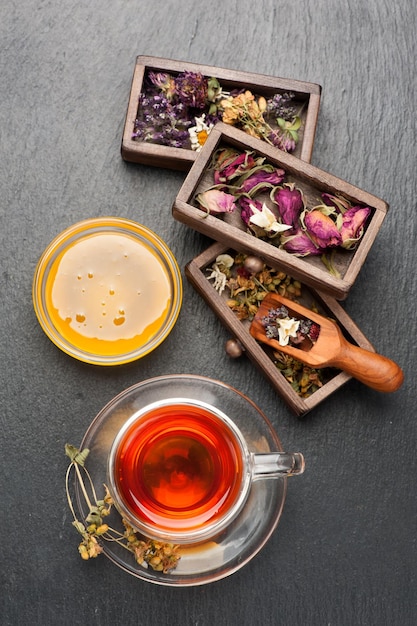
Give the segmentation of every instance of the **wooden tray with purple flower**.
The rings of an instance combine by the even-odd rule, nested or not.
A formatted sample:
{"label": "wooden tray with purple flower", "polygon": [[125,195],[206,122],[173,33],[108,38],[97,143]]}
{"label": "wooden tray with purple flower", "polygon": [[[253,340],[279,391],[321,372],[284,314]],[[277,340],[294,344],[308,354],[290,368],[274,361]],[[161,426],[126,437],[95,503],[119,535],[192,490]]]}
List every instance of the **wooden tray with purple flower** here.
{"label": "wooden tray with purple flower", "polygon": [[198,231],[239,251],[259,255],[268,265],[282,269],[302,282],[341,300],[345,299],[354,283],[373,244],[388,210],[388,203],[353,185],[239,130],[219,122],[209,135],[196,161],[191,168],[173,204],[172,211],[175,218]]}
{"label": "wooden tray with purple flower", "polygon": [[124,160],[155,166],[187,171],[193,163],[206,138],[216,122],[222,121],[242,127],[246,126],[265,141],[291,152],[302,160],[311,161],[320,103],[321,88],[318,84],[191,63],[148,56],[138,56],[136,60],[122,138],[121,153]]}
{"label": "wooden tray with purple flower", "polygon": [[299,416],[305,415],[352,379],[349,374],[335,368],[315,369],[307,367],[264,344],[258,342],[250,333],[250,326],[266,293],[277,293],[295,300],[312,310],[336,321],[343,334],[351,343],[372,352],[374,348],[343,308],[335,299],[321,292],[316,291],[278,270],[272,270],[263,264],[259,257],[249,256],[230,249],[217,242],[187,264],[185,271],[186,277],[218,317],[221,323],[228,329],[230,336],[225,347],[231,357],[248,356],[294,413]]}

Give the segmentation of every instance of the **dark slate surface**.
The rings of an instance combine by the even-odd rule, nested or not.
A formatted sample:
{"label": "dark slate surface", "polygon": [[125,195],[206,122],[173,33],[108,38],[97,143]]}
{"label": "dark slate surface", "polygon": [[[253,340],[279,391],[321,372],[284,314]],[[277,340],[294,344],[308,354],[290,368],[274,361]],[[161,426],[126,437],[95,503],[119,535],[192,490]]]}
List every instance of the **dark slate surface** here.
{"label": "dark slate surface", "polygon": [[[415,259],[416,242],[415,7],[413,0],[374,0],[274,2],[193,2],[185,0],[58,2],[47,0],[3,0],[0,10],[1,142],[1,381],[0,389],[1,493],[1,625],[162,624],[195,626],[220,625],[411,625],[417,622],[416,569],[416,425],[415,406],[416,292]],[[379,352],[399,361],[407,381],[398,393],[386,397],[352,381],[302,420],[295,418],[248,360],[230,361],[222,349],[228,333],[186,282],[183,309],[173,333],[157,351],[136,364],[118,369],[96,369],[70,359],[51,344],[38,325],[31,305],[31,283],[35,265],[43,249],[60,230],[85,217],[113,214],[137,220],[157,231],[175,252],[181,267],[210,243],[171,218],[170,208],[184,174],[123,163],[119,150],[134,61],[139,53],[321,83],[323,94],[313,163],[386,200],[392,207],[345,307]],[[129,576],[103,557],[86,564],[79,559],[64,490],[66,463],[63,448],[67,440],[77,445],[99,409],[118,392],[140,380],[160,374],[192,372],[221,379],[248,394],[270,418],[286,448],[303,450],[308,465],[304,476],[290,481],[283,517],[270,542],[250,564],[227,579],[204,587],[183,589],[158,588]]]}

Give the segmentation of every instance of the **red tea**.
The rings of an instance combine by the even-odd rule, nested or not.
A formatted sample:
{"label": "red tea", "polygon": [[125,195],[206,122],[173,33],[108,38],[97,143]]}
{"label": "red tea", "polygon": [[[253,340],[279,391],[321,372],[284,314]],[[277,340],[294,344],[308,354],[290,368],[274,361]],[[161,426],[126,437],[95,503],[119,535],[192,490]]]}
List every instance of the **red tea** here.
{"label": "red tea", "polygon": [[125,508],[137,519],[160,530],[183,531],[199,529],[220,519],[233,505],[240,494],[243,470],[242,451],[239,443],[231,429],[215,415],[202,407],[185,404],[172,404],[151,409],[144,417],[133,423],[122,438],[116,452],[114,467],[114,479]]}

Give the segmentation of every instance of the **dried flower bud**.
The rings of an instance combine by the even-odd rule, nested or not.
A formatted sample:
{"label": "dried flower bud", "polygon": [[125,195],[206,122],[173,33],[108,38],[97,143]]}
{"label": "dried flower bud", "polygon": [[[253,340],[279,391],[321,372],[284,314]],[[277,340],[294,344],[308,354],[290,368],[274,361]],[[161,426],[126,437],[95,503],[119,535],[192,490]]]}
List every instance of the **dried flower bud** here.
{"label": "dried flower bud", "polygon": [[336,225],[332,219],[317,209],[316,209],[306,213],[304,220],[307,231],[317,245],[319,247],[323,249],[340,245],[342,241],[342,238]]}
{"label": "dried flower bud", "polygon": [[83,560],[87,560],[90,558],[88,552],[86,545],[83,543],[81,543],[78,547],[78,548],[80,555]]}
{"label": "dried flower bud", "polygon": [[175,87],[176,93],[179,99],[184,105],[199,109],[204,109],[206,103],[208,87],[207,80],[201,73],[197,73],[185,71],[177,76],[175,79]]}
{"label": "dried flower bud", "polygon": [[215,102],[222,92],[221,86],[217,78],[213,77],[208,78],[207,87],[207,100],[210,102]]}
{"label": "dried flower bud", "polygon": [[167,73],[163,73],[149,72],[148,76],[151,83],[160,89],[165,95],[168,100],[172,100],[175,93],[175,81],[173,77]]}
{"label": "dried flower bud", "polygon": [[230,213],[234,211],[236,207],[235,202],[235,197],[232,195],[216,189],[210,189],[197,195],[196,199],[202,208],[206,209],[207,213],[213,214],[226,213]]}
{"label": "dried flower bud", "polygon": [[340,233],[342,240],[342,248],[351,249],[355,247],[362,236],[364,231],[365,224],[370,214],[371,210],[369,207],[361,207],[357,206],[349,209],[343,214],[342,227],[341,225]]}
{"label": "dried flower bud", "polygon": [[303,197],[300,189],[284,186],[272,194],[271,193],[271,198],[278,206],[278,210],[284,223],[289,225],[296,226],[298,222],[301,212],[304,207]]}
{"label": "dried flower bud", "polygon": [[259,109],[263,114],[267,109],[267,103],[266,99],[262,96],[258,98],[258,105]]}

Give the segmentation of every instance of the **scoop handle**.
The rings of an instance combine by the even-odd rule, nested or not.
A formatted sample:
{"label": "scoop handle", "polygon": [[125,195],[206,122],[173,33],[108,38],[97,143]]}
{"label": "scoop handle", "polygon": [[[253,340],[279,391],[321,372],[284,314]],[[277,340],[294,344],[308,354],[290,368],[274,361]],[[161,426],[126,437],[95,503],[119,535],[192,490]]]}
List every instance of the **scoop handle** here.
{"label": "scoop handle", "polygon": [[404,378],[402,369],[393,361],[386,357],[351,344],[341,336],[341,347],[340,351],[334,359],[328,364],[338,368],[346,372],[369,387],[381,392],[393,392],[399,389],[403,382]]}

